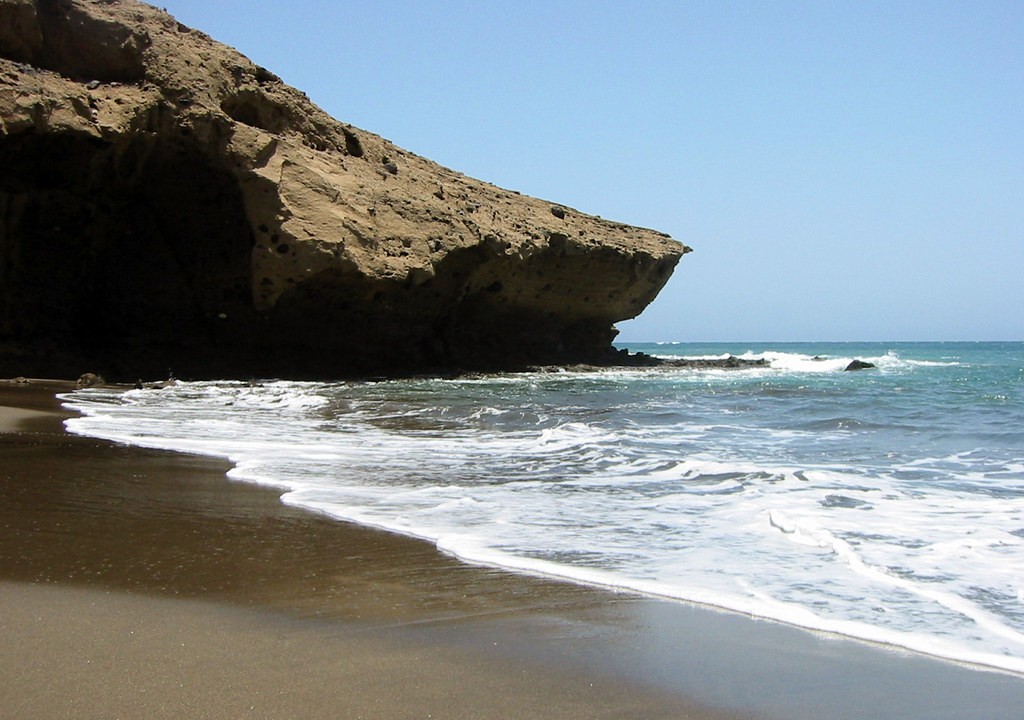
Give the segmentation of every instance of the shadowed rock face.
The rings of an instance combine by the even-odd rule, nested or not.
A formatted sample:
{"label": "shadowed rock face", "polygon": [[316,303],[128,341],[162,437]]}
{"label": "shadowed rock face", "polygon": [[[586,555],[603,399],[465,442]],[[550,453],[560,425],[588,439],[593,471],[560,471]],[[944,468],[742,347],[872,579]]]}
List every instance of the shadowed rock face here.
{"label": "shadowed rock face", "polygon": [[609,357],[614,323],[638,315],[663,286],[686,248],[661,233],[617,224],[468,178],[331,118],[268,71],[154,8],[131,0],[0,0],[0,374],[75,374],[86,366],[116,378],[163,376],[169,370],[193,376],[334,376],[516,367],[527,364],[599,362]]}

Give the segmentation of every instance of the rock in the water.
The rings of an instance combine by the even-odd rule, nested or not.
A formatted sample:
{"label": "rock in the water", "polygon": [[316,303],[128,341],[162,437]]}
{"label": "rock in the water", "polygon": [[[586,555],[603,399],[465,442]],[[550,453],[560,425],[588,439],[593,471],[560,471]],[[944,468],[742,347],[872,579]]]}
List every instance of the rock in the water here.
{"label": "rock in the water", "polygon": [[615,322],[637,316],[663,287],[686,248],[662,233],[609,222],[466,177],[395,146],[376,135],[334,120],[269,71],[155,8],[135,1],[0,0],[0,278],[0,371],[56,372],[54,365],[87,362],[113,376],[156,376],[169,365],[188,375],[313,375],[380,374],[460,367],[508,367],[526,363],[587,362],[608,352]]}
{"label": "rock in the water", "polygon": [[866,369],[875,368],[876,366],[869,362],[864,361],[857,359],[855,359],[846,366],[845,371],[856,371]]}
{"label": "rock in the water", "polygon": [[725,358],[701,358],[689,359],[685,358],[673,359],[657,359],[660,366],[710,369],[741,369],[770,367],[770,362],[765,358],[742,358],[730,355]]}

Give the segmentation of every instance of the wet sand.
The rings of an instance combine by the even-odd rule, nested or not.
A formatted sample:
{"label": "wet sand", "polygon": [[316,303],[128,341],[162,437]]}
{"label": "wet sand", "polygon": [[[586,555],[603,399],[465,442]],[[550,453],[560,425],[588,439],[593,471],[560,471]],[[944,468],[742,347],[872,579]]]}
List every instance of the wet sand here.
{"label": "wet sand", "polygon": [[285,506],[274,491],[227,480],[227,464],[213,459],[132,448],[64,433],[55,393],[70,386],[36,381],[26,386],[0,382],[0,676],[3,717],[85,717],[650,718],[1019,718],[1024,702],[1024,678],[973,669],[703,608],[467,566],[418,541],[335,521]]}

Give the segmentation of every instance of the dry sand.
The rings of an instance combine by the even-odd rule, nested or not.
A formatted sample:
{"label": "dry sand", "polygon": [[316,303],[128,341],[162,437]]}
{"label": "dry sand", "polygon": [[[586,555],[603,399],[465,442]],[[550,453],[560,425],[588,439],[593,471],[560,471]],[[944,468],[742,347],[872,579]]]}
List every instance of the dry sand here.
{"label": "dry sand", "polygon": [[282,505],[274,491],[228,481],[225,462],[127,447],[65,434],[53,394],[70,386],[38,382],[27,385],[0,384],[0,718],[174,717],[179,718],[728,718],[1021,718],[1024,680],[701,608],[463,565],[422,542],[333,521]]}
{"label": "dry sand", "polygon": [[4,640],[0,650],[5,718],[239,718],[553,718],[704,717],[669,697],[650,696],[625,683],[594,683],[585,676],[481,658],[472,653],[397,639],[344,625],[294,621],[273,613],[246,612],[201,601],[188,602],[80,587],[42,586],[0,583],[0,625]]}

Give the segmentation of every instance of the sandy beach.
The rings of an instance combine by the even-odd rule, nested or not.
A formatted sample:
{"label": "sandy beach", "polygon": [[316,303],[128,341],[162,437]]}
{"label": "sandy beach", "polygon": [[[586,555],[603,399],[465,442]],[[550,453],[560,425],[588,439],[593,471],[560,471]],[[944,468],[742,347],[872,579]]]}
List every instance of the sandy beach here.
{"label": "sandy beach", "polygon": [[703,608],[464,565],[421,542],[316,516],[281,504],[276,491],[230,481],[225,461],[120,446],[65,433],[56,394],[72,384],[35,381],[28,384],[0,383],[0,693],[4,718],[178,717],[485,718],[1019,718],[1024,702],[1024,678],[976,669]]}

